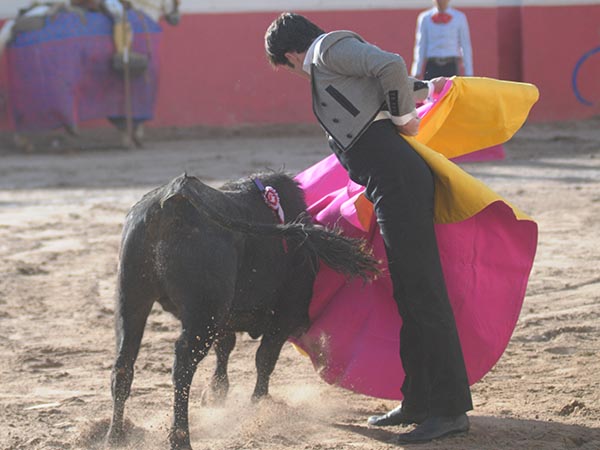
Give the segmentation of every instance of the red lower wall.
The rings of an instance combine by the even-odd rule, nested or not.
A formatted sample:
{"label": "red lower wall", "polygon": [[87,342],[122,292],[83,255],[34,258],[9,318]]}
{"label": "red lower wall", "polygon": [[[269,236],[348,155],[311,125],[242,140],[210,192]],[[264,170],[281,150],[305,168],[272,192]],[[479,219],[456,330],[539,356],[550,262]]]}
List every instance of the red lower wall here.
{"label": "red lower wall", "polygon": [[[522,14],[523,38],[522,56],[523,60],[523,79],[540,87],[540,100],[534,112],[533,119],[541,121],[548,121],[570,119],[579,119],[600,114],[600,9],[600,5],[558,7],[535,7],[523,8]],[[592,105],[583,104],[574,93],[573,76],[577,63],[588,53],[595,49],[599,51],[583,61],[577,75],[576,85],[581,96]]]}
{"label": "red lower wall", "polygon": [[[162,57],[161,88],[156,125],[217,125],[283,123],[310,123],[314,121],[310,106],[310,89],[307,81],[282,70],[275,70],[265,61],[263,39],[266,28],[278,13],[219,14],[187,15],[177,28],[165,28]],[[302,13],[326,30],[351,29],[382,48],[402,54],[409,65],[412,61],[412,52],[416,20],[418,10],[371,10],[367,11],[306,12]],[[486,36],[474,41],[475,65],[477,73],[486,76],[497,76],[498,66],[496,55],[496,9],[479,8],[468,11],[473,36]]]}
{"label": "red lower wall", "polygon": [[505,7],[498,10],[497,22],[498,38],[497,56],[498,58],[498,73],[497,77],[504,80],[517,81],[523,80],[523,69],[521,51],[523,42],[522,39],[522,9],[519,7]]}
{"label": "red lower wall", "polygon": [[[267,26],[277,15],[276,11],[268,13],[186,14],[177,28],[164,24],[161,57],[160,89],[155,119],[151,126],[229,126],[245,124],[314,123],[310,105],[310,90],[307,81],[281,70],[276,71],[269,66],[264,55],[263,38]],[[463,8],[469,20],[473,45],[475,71],[477,75],[530,82],[539,86],[541,97],[531,115],[532,121],[545,121],[584,118],[600,114],[600,5],[541,7]],[[411,64],[417,10],[363,10],[359,11],[312,11],[303,13],[326,30],[351,29],[382,48],[404,55],[407,65]],[[1,100],[7,97],[4,71],[0,69],[0,128],[10,128],[10,121]],[[578,70],[574,86],[573,76],[576,66]]]}

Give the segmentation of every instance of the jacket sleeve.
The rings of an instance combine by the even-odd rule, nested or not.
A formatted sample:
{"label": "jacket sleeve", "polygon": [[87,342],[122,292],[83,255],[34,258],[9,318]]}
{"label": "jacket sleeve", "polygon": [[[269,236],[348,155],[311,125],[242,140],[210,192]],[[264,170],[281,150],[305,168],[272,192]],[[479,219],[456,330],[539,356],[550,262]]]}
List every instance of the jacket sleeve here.
{"label": "jacket sleeve", "polygon": [[353,37],[349,37],[340,40],[327,49],[322,58],[324,65],[330,70],[343,76],[358,77],[374,77],[378,79],[383,90],[389,111],[393,117],[394,123],[402,125],[417,117],[413,92],[414,88],[414,81],[409,79],[407,69],[403,58],[396,54],[384,51],[373,45]]}
{"label": "jacket sleeve", "polygon": [[422,81],[412,77],[409,77],[409,80],[413,87],[413,95],[415,103],[420,103],[425,101],[432,96],[433,92],[433,87],[429,81]]}

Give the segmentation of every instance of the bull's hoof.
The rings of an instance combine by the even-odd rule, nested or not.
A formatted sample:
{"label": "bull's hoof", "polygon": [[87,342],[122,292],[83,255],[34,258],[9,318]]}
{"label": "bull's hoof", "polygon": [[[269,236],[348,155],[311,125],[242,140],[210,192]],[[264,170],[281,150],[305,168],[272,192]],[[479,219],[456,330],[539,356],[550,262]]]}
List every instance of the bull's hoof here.
{"label": "bull's hoof", "polygon": [[121,447],[125,445],[125,434],[122,429],[111,428],[109,430],[105,439],[106,447],[112,448]]}
{"label": "bull's hoof", "polygon": [[201,404],[204,406],[219,406],[223,405],[226,399],[228,389],[216,389],[210,386],[204,389],[201,396]]}
{"label": "bull's hoof", "polygon": [[269,393],[259,394],[254,393],[251,398],[251,402],[253,403],[257,403],[263,401],[270,401],[273,399],[272,398]]}
{"label": "bull's hoof", "polygon": [[169,434],[169,441],[171,450],[193,450],[190,443],[189,432],[184,430],[174,430],[172,429]]}

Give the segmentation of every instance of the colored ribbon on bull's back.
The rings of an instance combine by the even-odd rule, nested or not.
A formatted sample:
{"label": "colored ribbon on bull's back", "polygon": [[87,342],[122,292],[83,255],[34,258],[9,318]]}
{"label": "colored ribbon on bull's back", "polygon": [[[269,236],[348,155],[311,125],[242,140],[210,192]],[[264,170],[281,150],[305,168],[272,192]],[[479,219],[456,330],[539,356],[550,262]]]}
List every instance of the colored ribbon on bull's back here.
{"label": "colored ribbon on bull's back", "polygon": [[[435,177],[435,226],[443,269],[471,384],[483,377],[499,359],[510,339],[520,312],[537,244],[537,226],[533,220],[486,186],[447,159],[505,142],[521,127],[538,96],[537,88],[529,84],[506,82],[491,79],[455,77],[450,81],[436,102],[422,108],[421,129],[417,138],[408,138],[411,144],[429,165]],[[382,398],[402,399],[401,388],[404,374],[399,356],[401,319],[392,296],[391,280],[386,275],[367,285],[358,280],[347,280],[324,265],[318,275],[310,308],[311,327],[295,344],[308,354],[324,381],[368,395]],[[368,239],[376,256],[385,262],[385,251],[371,205],[362,194],[364,188],[350,181],[335,157],[332,155],[296,176],[306,195],[309,211],[317,223],[340,226],[347,235]]]}

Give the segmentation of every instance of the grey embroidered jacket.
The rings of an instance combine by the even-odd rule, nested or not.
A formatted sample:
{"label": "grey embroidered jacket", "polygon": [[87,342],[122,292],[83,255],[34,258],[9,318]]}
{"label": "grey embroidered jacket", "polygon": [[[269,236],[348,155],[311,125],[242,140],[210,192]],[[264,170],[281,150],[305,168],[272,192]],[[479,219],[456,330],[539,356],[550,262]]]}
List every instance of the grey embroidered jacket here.
{"label": "grey embroidered jacket", "polygon": [[348,31],[334,31],[326,35],[316,43],[312,54],[311,71],[313,110],[320,123],[342,149],[348,149],[365,130],[379,112],[386,107],[393,118],[407,120],[417,116],[414,102],[424,100],[428,94],[428,84],[409,77],[404,60],[399,55],[384,51],[367,42],[354,32]]}

